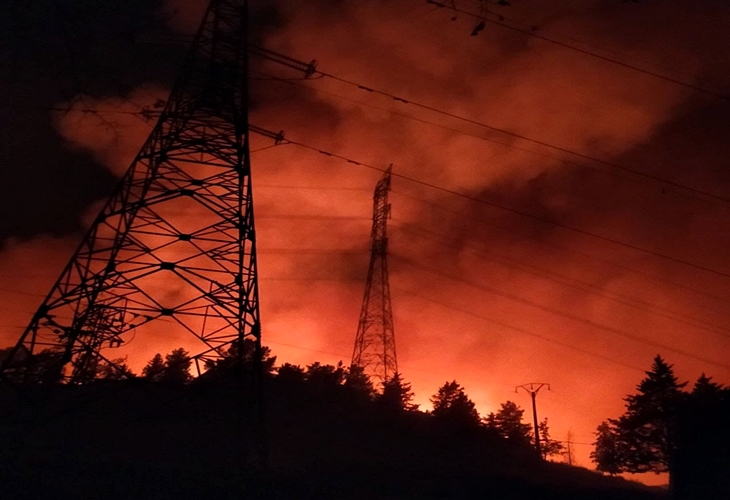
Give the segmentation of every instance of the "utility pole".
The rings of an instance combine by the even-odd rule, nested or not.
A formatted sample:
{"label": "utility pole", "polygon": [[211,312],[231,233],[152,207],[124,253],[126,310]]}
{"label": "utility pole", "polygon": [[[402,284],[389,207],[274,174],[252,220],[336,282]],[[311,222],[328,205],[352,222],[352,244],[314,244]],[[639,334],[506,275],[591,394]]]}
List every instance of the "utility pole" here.
{"label": "utility pole", "polygon": [[387,221],[390,217],[390,204],[387,199],[391,184],[391,165],[377,183],[374,194],[371,257],[351,365],[361,367],[366,374],[378,379],[382,383],[387,382],[397,371],[397,364],[387,262],[388,245],[387,230]]}
{"label": "utility pole", "polygon": [[566,447],[566,454],[569,466],[573,466],[572,445],[573,437],[572,430],[569,429],[567,436]]}
{"label": "utility pole", "polygon": [[532,401],[533,416],[535,437],[535,447],[539,455],[542,456],[542,452],[540,443],[539,428],[536,406],[536,397],[539,391],[545,386],[550,391],[550,384],[546,383],[533,383],[535,382],[516,386],[515,391],[516,392],[521,389],[530,394]]}

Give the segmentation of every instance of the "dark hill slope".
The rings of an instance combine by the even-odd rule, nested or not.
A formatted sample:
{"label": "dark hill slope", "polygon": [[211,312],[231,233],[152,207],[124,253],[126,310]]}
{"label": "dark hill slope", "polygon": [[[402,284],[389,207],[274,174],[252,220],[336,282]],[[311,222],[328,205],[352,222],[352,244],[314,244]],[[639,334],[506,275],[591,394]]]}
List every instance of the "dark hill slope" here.
{"label": "dark hill slope", "polygon": [[182,386],[151,384],[141,381],[113,382],[19,393],[6,387],[0,393],[0,439],[2,444],[0,494],[1,499],[221,499],[247,498],[430,499],[483,498],[508,499],[601,499],[644,500],[664,498],[664,492],[581,469],[539,461],[530,448],[514,445],[481,430],[455,429],[437,425],[430,416],[419,412],[398,417],[381,413],[371,402],[338,386],[327,388],[285,384],[273,379],[266,382],[266,448],[270,465],[263,473],[252,464],[242,470],[241,463],[252,462],[260,433],[241,433],[241,423],[252,415],[238,404],[236,385],[220,381]]}

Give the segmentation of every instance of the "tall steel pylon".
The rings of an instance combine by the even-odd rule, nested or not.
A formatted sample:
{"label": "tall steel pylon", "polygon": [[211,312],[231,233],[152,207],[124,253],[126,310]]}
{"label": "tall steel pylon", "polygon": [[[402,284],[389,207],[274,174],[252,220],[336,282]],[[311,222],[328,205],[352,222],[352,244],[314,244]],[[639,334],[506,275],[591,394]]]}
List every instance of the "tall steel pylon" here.
{"label": "tall steel pylon", "polygon": [[249,138],[252,131],[280,141],[282,136],[248,125],[248,0],[212,0],[179,77],[153,131],[27,327],[0,368],[0,374],[8,380],[81,383],[87,381],[95,366],[102,361],[114,366],[109,352],[122,353],[131,340],[185,347],[199,366],[227,355],[232,344],[251,337],[260,353],[260,322]]}
{"label": "tall steel pylon", "polygon": [[391,184],[391,165],[377,183],[374,196],[371,256],[364,296],[351,364],[362,368],[366,374],[382,382],[388,381],[397,371],[397,364],[387,262],[388,245],[387,230],[387,221],[390,217],[391,206],[387,199]]}

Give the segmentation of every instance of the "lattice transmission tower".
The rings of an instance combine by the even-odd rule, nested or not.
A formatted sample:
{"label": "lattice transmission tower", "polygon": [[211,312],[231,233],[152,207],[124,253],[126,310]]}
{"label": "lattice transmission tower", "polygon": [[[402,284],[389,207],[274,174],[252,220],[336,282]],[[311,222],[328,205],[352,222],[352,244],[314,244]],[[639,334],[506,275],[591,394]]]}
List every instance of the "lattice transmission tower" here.
{"label": "lattice transmission tower", "polygon": [[387,263],[388,244],[387,231],[387,221],[390,217],[391,207],[388,199],[391,183],[391,167],[389,167],[377,184],[374,192],[373,221],[371,236],[372,241],[371,256],[364,296],[351,364],[362,368],[367,374],[381,382],[387,382],[397,371],[397,363]]}
{"label": "lattice transmission tower", "polygon": [[[116,367],[111,353],[124,355],[131,340],[165,348],[182,345],[190,354],[200,375],[207,363],[228,356],[249,337],[255,342],[255,359],[260,358],[260,326],[256,246],[249,146],[251,131],[280,142],[283,136],[250,125],[248,107],[248,0],[212,0],[176,83],[155,127],[40,307],[0,368],[0,376],[16,381],[84,383],[100,362]],[[285,57],[282,63],[300,70],[308,67]]]}

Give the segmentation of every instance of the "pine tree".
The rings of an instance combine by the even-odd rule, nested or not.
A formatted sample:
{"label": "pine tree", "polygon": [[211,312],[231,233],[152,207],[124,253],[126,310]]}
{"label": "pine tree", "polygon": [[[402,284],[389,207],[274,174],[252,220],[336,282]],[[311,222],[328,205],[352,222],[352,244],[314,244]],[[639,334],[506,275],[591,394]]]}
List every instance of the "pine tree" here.
{"label": "pine tree", "polygon": [[192,380],[192,376],[189,371],[192,364],[192,362],[186,350],[182,348],[179,348],[174,350],[165,357],[165,368],[160,381],[170,383],[186,383]]}
{"label": "pine tree", "polygon": [[721,395],[724,389],[722,385],[712,381],[712,377],[708,377],[703,372],[696,382],[694,386],[691,394],[694,400],[705,400],[703,399],[715,400]]}
{"label": "pine tree", "polygon": [[598,427],[596,433],[596,440],[594,444],[594,449],[589,456],[596,464],[596,470],[613,475],[623,472],[622,445],[619,441],[619,437],[618,432],[615,426],[616,421],[610,420],[601,423]]}
{"label": "pine tree", "polygon": [[678,408],[684,396],[682,389],[687,383],[679,383],[671,365],[667,364],[659,355],[655,357],[651,372],[646,372],[647,376],[637,387],[638,393],[625,398],[627,411],[618,421],[617,425],[621,438],[632,451],[623,457],[625,469],[629,472],[668,472],[675,447],[675,423]]}
{"label": "pine tree", "polygon": [[680,408],[676,424],[676,450],[672,466],[670,479],[677,498],[730,498],[730,477],[727,472],[730,468],[730,429],[726,423],[730,413],[730,390],[715,382],[703,373],[696,382],[691,393],[686,398]]}
{"label": "pine tree", "polygon": [[596,446],[592,456],[599,469],[610,473],[623,472],[639,473],[648,472],[662,473],[670,471],[676,448],[676,426],[679,409],[686,396],[682,389],[687,383],[679,383],[671,365],[667,364],[660,356],[656,356],[651,369],[637,387],[638,393],[626,397],[626,412],[617,420],[610,420],[598,427]]}
{"label": "pine tree", "polygon": [[324,388],[331,388],[340,386],[344,383],[346,376],[346,371],[341,360],[336,366],[330,365],[323,365],[318,362],[315,362],[308,366],[305,375],[307,383]]}
{"label": "pine tree", "polygon": [[353,364],[347,371],[343,385],[350,393],[352,395],[356,397],[361,397],[369,400],[373,398],[375,394],[375,390],[372,382],[362,367]]}
{"label": "pine tree", "polygon": [[[220,359],[206,361],[205,365],[207,378],[236,373],[240,362],[242,362],[244,371],[249,372],[254,369],[254,362],[256,355],[256,341],[250,338],[243,338],[243,348],[239,354],[239,347],[240,343],[237,340],[232,343]],[[271,375],[274,371],[276,360],[276,356],[272,356],[270,348],[266,346],[261,346],[261,370],[264,375]]]}
{"label": "pine tree", "polygon": [[377,398],[377,404],[385,413],[392,414],[400,414],[407,411],[414,411],[418,408],[417,404],[412,403],[414,396],[410,383],[405,383],[400,375],[397,371],[391,378],[382,384],[383,388],[382,392]]}
{"label": "pine tree", "polygon": [[136,375],[132,372],[127,363],[127,357],[124,357],[111,360],[111,364],[104,362],[99,363],[97,370],[97,378],[105,380],[121,380],[135,377]]}
{"label": "pine tree", "polygon": [[499,431],[497,425],[497,421],[495,412],[490,412],[487,416],[482,419],[482,422],[485,427],[498,433]]}
{"label": "pine tree", "polygon": [[433,405],[433,415],[437,420],[447,424],[462,427],[478,427],[480,423],[480,419],[474,403],[469,399],[464,390],[455,380],[451,382],[446,382],[430,400]]}
{"label": "pine tree", "polygon": [[142,376],[147,379],[154,382],[159,382],[161,381],[165,371],[165,363],[160,353],[157,353],[147,364],[142,371]]}
{"label": "pine tree", "polygon": [[540,438],[541,451],[544,459],[553,456],[563,454],[564,447],[562,443],[556,440],[551,439],[549,432],[548,420],[546,416],[538,425],[538,429]]}
{"label": "pine tree", "polygon": [[299,366],[288,363],[284,363],[284,364],[277,368],[277,379],[284,383],[293,384],[302,384],[305,380],[305,371]]}
{"label": "pine tree", "polygon": [[510,401],[501,404],[500,410],[495,414],[493,413],[487,416],[485,423],[486,426],[496,431],[504,438],[519,442],[529,443],[532,429],[531,425],[522,422],[524,411],[518,405]]}

